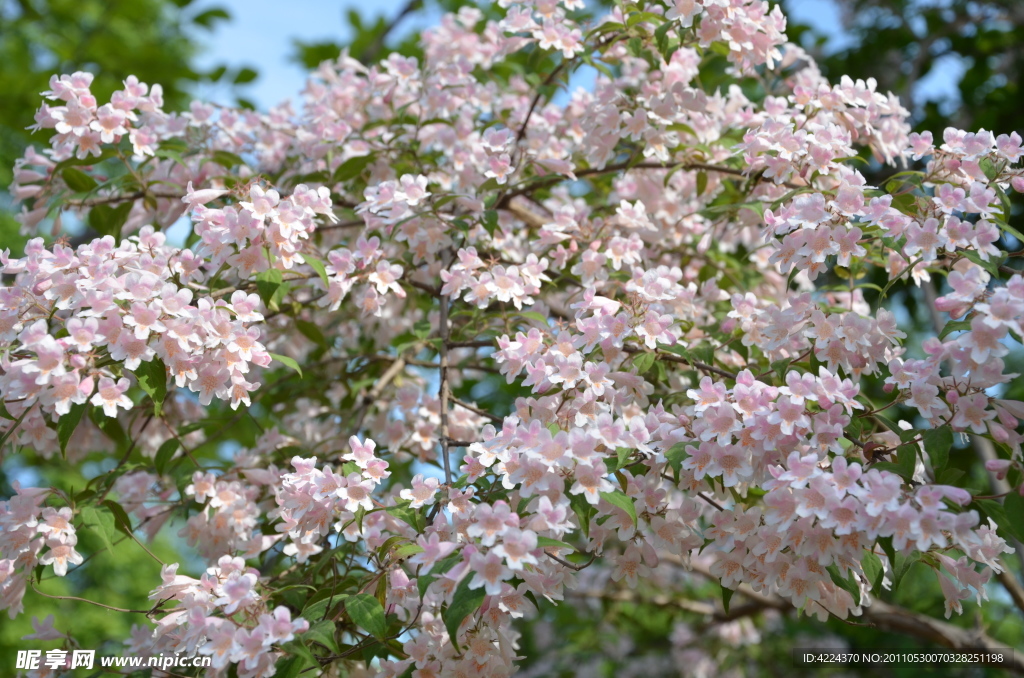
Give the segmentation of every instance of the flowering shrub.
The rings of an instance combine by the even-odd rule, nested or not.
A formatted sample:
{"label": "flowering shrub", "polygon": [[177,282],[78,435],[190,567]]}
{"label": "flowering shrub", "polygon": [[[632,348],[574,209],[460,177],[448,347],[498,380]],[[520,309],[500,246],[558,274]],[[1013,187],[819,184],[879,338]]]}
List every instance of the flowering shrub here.
{"label": "flowering shrub", "polygon": [[[393,54],[369,68],[343,54],[314,72],[298,112],[285,104],[265,114],[195,103],[184,115],[163,111],[160,87],[128,79],[107,103],[91,96],[89,73],[54,76],[34,128],[52,132],[49,149],[25,154],[12,187],[26,232],[63,219],[85,224],[100,237],[85,241],[32,239],[22,257],[0,254],[0,384],[3,444],[34,464],[103,462],[84,488],[26,488],[0,505],[0,603],[13,619],[47,567],[58,577],[83,561],[75,534],[84,530],[137,543],[169,530],[183,538],[208,567],[198,580],[166,564],[148,615],[128,642],[137,653],[197,652],[213,656],[214,675],[271,676],[342,664],[390,676],[504,676],[516,670],[517,620],[607,580],[685,592],[695,577],[721,582],[726,616],[733,590],[765,607],[870,623],[962,647],[997,647],[998,642],[884,601],[914,563],[934,571],[946,600],[946,617],[985,597],[993,574],[1013,585],[1002,559],[1024,535],[1020,422],[1024,403],[998,397],[1011,378],[1003,359],[1022,337],[1024,278],[1011,264],[1010,191],[1024,191],[1020,135],[945,129],[941,140],[909,131],[907,110],[868,81],[828,83],[802,49],[785,41],[785,18],[762,0],[682,0],[624,5],[598,21],[578,21],[580,1],[535,1],[459,11],[422,35],[422,60]],[[933,309],[942,324],[924,341],[910,341],[888,299],[943,281]],[[1011,490],[981,498],[966,489],[956,439],[977,438],[997,451],[984,466]],[[597,74],[593,87],[556,97],[558,86],[583,67]],[[858,166],[917,166],[870,187]],[[703,630],[677,633],[683,649]],[[183,243],[172,236],[182,222],[192,225]]]}

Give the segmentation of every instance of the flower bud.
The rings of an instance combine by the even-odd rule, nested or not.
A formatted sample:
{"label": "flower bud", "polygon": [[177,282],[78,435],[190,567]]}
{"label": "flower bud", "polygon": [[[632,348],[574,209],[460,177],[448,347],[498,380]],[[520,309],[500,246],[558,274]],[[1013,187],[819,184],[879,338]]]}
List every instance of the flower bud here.
{"label": "flower bud", "polygon": [[997,479],[1001,480],[1005,479],[1011,464],[1010,460],[996,459],[986,461],[985,466],[988,471],[996,473]]}

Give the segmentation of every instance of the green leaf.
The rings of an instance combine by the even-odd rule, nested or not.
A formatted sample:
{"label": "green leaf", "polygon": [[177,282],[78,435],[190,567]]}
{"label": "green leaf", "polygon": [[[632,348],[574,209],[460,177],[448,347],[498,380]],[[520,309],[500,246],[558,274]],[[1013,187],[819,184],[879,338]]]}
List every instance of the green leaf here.
{"label": "green leaf", "polygon": [[526,319],[531,320],[537,321],[546,326],[548,323],[548,319],[545,315],[535,311],[522,311],[518,314]]}
{"label": "green leaf", "polygon": [[109,512],[97,507],[88,506],[90,507],[83,507],[80,512],[84,526],[96,533],[100,538],[108,551],[113,551],[113,539],[116,529],[114,518]]}
{"label": "green leaf", "polygon": [[900,583],[911,567],[919,558],[919,552],[913,551],[909,556],[902,553],[897,553],[893,565],[893,583],[891,593],[895,595]]}
{"label": "green leaf", "polygon": [[585,499],[583,492],[576,494],[569,495],[570,502],[570,506],[574,512],[580,524],[580,527],[585,537],[589,537],[589,530],[592,517],[596,511],[594,507]]}
{"label": "green leaf", "polygon": [[771,363],[771,367],[778,377],[784,381],[790,364],[793,359],[786,358]]}
{"label": "green leaf", "polygon": [[322,261],[314,257],[307,255],[302,255],[308,265],[316,272],[326,287],[329,287],[329,281],[325,265]]}
{"label": "green leaf", "polygon": [[724,611],[726,615],[728,615],[730,602],[734,592],[733,590],[721,585],[721,589],[723,606]]}
{"label": "green leaf", "polygon": [[335,638],[334,634],[336,627],[334,620],[325,619],[311,625],[309,629],[301,635],[304,641],[318,643],[329,650],[335,655],[340,654],[341,651]]}
{"label": "green leaf", "polygon": [[950,449],[953,443],[953,435],[950,426],[943,426],[938,428],[925,431],[923,435],[923,442],[925,451],[927,452],[932,463],[933,470],[936,475],[947,465]]}
{"label": "green leaf", "polygon": [[88,218],[89,226],[102,235],[110,235],[116,239],[121,235],[121,231],[134,205],[133,201],[127,201],[115,207],[104,205],[97,205],[91,209]]}
{"label": "green leaf", "polygon": [[158,475],[163,475],[166,469],[167,464],[170,462],[178,448],[179,444],[177,439],[172,438],[164,442],[157,451],[154,461],[154,466]]}
{"label": "green leaf", "polygon": [[884,416],[879,414],[872,414],[873,417],[891,431],[895,433],[899,436],[904,432],[896,423]]}
{"label": "green leaf", "polygon": [[908,481],[912,480],[916,464],[917,446],[912,444],[900,447],[897,456],[897,465],[899,469],[899,473],[904,479]]}
{"label": "green leaf", "polygon": [[301,379],[303,373],[297,361],[287,356],[273,353],[269,353],[272,359],[277,361],[297,372]]}
{"label": "green leaf", "polygon": [[881,537],[877,539],[877,543],[881,546],[888,559],[891,564],[895,562],[895,551],[892,542],[892,536],[887,537]]}
{"label": "green leaf", "polygon": [[977,251],[973,250],[958,250],[958,252],[974,263],[988,271],[996,279],[1001,278],[998,270],[1002,258],[990,257],[987,261],[982,259]]}
{"label": "green leaf", "polygon": [[223,150],[216,150],[211,154],[210,158],[213,162],[218,164],[227,169],[237,166],[243,166],[246,164],[242,158],[236,154]]}
{"label": "green leaf", "polygon": [[80,193],[89,192],[96,188],[98,184],[94,178],[82,171],[72,167],[67,167],[61,173],[65,182],[71,190]]}
{"label": "green leaf", "polygon": [[413,509],[407,503],[385,509],[387,513],[401,520],[412,527],[419,533],[425,528],[425,518],[420,511]]}
{"label": "green leaf", "polygon": [[951,485],[955,484],[964,476],[964,472],[962,470],[954,468],[947,468],[939,475],[937,480],[938,484]]}
{"label": "green leaf", "polygon": [[429,321],[424,320],[420,320],[413,324],[413,334],[418,338],[425,341],[429,336],[432,330],[432,327]]}
{"label": "green leaf", "polygon": [[542,548],[556,548],[565,549],[571,551],[576,551],[575,547],[563,541],[560,541],[549,537],[537,536],[537,545]]}
{"label": "green leaf", "polygon": [[696,188],[697,196],[703,195],[707,187],[708,180],[707,173],[703,171],[697,172],[696,184]]}
{"label": "green leaf", "polygon": [[[1024,244],[1024,234],[1023,234],[1011,225],[1000,219],[992,219],[998,225],[1000,229],[1012,236],[1022,244]],[[999,190],[1000,196],[1005,198],[1006,194],[1000,188]],[[1009,214],[1006,207],[1004,207],[1004,214]]]}
{"label": "green leaf", "polygon": [[234,84],[238,85],[250,83],[258,78],[258,71],[248,67],[244,67],[239,70],[234,79]]}
{"label": "green leaf", "polygon": [[681,471],[681,465],[685,459],[690,456],[687,450],[688,447],[697,445],[698,441],[688,441],[673,444],[665,453],[666,460],[674,472],[677,479]]}
{"label": "green leaf", "polygon": [[319,325],[302,319],[296,319],[294,322],[299,331],[312,342],[324,348],[329,348],[328,342]]}
{"label": "green leaf", "polygon": [[628,462],[634,450],[624,447],[620,447],[616,449],[616,463],[613,470],[617,471],[623,468]]}
{"label": "green leaf", "polygon": [[363,156],[356,156],[345,161],[334,171],[333,178],[334,182],[343,182],[348,181],[360,175],[369,164],[373,162],[375,158],[374,154],[370,154]]}
{"label": "green leaf", "polygon": [[1003,508],[1006,518],[1004,529],[1019,541],[1024,541],[1024,499],[1018,492],[1011,492],[1004,500]]}
{"label": "green leaf", "polygon": [[458,631],[463,621],[480,607],[486,594],[484,588],[470,589],[469,584],[471,577],[466,575],[460,583],[453,594],[452,602],[442,613],[442,618],[448,631],[453,646],[458,647]]}
{"label": "green leaf", "polygon": [[261,299],[268,308],[270,308],[272,300],[282,286],[283,280],[283,273],[278,269],[269,269],[259,273],[256,277],[256,281],[257,291]]}
{"label": "green leaf", "polygon": [[305,673],[307,668],[320,666],[315,657],[305,645],[297,640],[293,640],[281,646],[287,654],[275,664],[274,678],[296,678]]}
{"label": "green leaf", "polygon": [[971,322],[966,320],[962,321],[951,321],[947,322],[937,337],[941,340],[944,340],[948,335],[955,331],[965,331],[971,329]]}
{"label": "green leaf", "polygon": [[416,554],[424,551],[423,547],[417,544],[405,544],[395,549],[392,553],[392,562],[396,562],[404,559]]}
{"label": "green leaf", "polygon": [[131,521],[128,515],[121,505],[114,501],[108,499],[103,502],[103,506],[107,507],[114,516],[115,526],[121,532],[128,536],[133,536],[132,531]]}
{"label": "green leaf", "polygon": [[383,607],[376,597],[369,594],[361,593],[345,598],[345,607],[350,617],[355,624],[368,631],[379,640],[384,640],[387,632],[387,623]]}
{"label": "green leaf", "polygon": [[638,524],[638,519],[635,507],[633,501],[620,490],[615,490],[611,492],[601,492],[600,497],[617,507],[625,511],[632,520],[636,528]]}
{"label": "green leaf", "polygon": [[655,354],[650,352],[644,352],[638,354],[633,358],[632,363],[637,368],[637,373],[641,375],[645,373],[654,365],[656,358]]}
{"label": "green leaf", "polygon": [[63,457],[66,458],[66,446],[88,406],[86,403],[72,405],[68,413],[60,417],[58,421],[57,428],[60,450]]}
{"label": "green leaf", "polygon": [[277,678],[297,678],[306,672],[308,668],[316,665],[315,660],[311,661],[304,656],[296,654],[290,655],[286,654],[281,657],[275,665],[273,675]]}
{"label": "green leaf", "polygon": [[154,357],[150,362],[142,362],[134,372],[140,386],[151,398],[154,404],[154,415],[158,417],[162,415],[162,405],[167,393],[167,370],[162,360],[158,357]]}
{"label": "green leaf", "polygon": [[880,558],[872,552],[867,552],[862,561],[862,568],[870,586],[872,595],[877,597],[882,590],[882,583],[884,576],[884,569]]}
{"label": "green leaf", "polygon": [[311,623],[322,619],[328,616],[330,612],[348,596],[342,593],[334,592],[331,587],[327,587],[318,591],[312,595],[306,603],[302,611],[302,617],[310,621]]}
{"label": "green leaf", "polygon": [[201,13],[192,19],[192,22],[209,29],[218,20],[226,20],[230,19],[230,14],[224,9],[219,7],[215,7]]}
{"label": "green leaf", "polygon": [[492,237],[498,228],[498,213],[494,210],[485,210],[482,223],[485,229]]}
{"label": "green leaf", "polygon": [[885,553],[889,561],[892,572],[892,586],[890,595],[895,596],[899,585],[905,575],[912,565],[916,562],[920,555],[918,551],[913,551],[909,556],[905,555],[901,552],[897,553],[894,548],[891,535],[890,537],[880,538],[877,541]]}
{"label": "green leaf", "polygon": [[985,175],[988,180],[991,181],[997,177],[999,173],[999,168],[993,160],[987,157],[979,159],[978,165]]}
{"label": "green leaf", "polygon": [[834,564],[826,567],[834,584],[850,593],[856,604],[860,605],[860,588],[854,579],[852,570],[848,570],[847,578],[842,577],[838,566]]}

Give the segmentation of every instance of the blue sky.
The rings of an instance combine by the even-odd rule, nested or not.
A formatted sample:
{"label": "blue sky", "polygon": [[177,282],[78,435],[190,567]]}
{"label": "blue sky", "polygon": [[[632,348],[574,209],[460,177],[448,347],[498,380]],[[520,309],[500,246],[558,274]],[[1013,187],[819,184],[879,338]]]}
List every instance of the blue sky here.
{"label": "blue sky", "polygon": [[[232,16],[230,21],[217,23],[213,31],[199,31],[196,37],[206,49],[198,61],[199,67],[208,69],[222,63],[232,67],[251,66],[259,72],[259,78],[240,91],[263,111],[287,98],[297,101],[305,79],[305,70],[289,59],[296,38],[312,42],[328,40],[344,42],[351,36],[345,15],[354,8],[370,21],[382,16],[395,17],[408,0],[375,0],[368,2],[309,0],[291,0],[286,4],[276,0],[203,0],[196,3],[192,11],[197,12],[214,7],[224,7]],[[838,50],[852,42],[841,30],[839,10],[833,0],[786,0],[786,10],[791,20],[808,24],[830,37],[825,49]],[[955,58],[947,61],[918,83],[917,92],[927,98],[956,95],[956,84],[964,68]],[[234,103],[230,88],[206,86],[198,92],[199,98],[226,104]],[[400,35],[424,28],[438,17],[434,16],[407,17],[398,31]]]}
{"label": "blue sky", "polygon": [[[276,0],[205,0],[195,6],[195,13],[214,7],[224,7],[232,16],[231,21],[217,22],[213,31],[200,31],[197,36],[205,51],[198,61],[199,68],[208,69],[222,63],[232,67],[252,66],[260,73],[259,78],[241,91],[259,107],[264,110],[288,98],[297,101],[305,79],[305,69],[289,59],[293,51],[293,40],[300,39],[307,42],[326,41],[346,42],[351,36],[346,16],[350,9],[355,9],[371,23],[381,16],[395,17],[406,4],[406,0],[374,0],[370,2],[326,2],[322,0],[290,0],[286,4]],[[232,104],[233,99],[228,88],[208,88],[198,91],[201,99]],[[424,22],[409,17],[400,25],[399,35],[424,27]]]}

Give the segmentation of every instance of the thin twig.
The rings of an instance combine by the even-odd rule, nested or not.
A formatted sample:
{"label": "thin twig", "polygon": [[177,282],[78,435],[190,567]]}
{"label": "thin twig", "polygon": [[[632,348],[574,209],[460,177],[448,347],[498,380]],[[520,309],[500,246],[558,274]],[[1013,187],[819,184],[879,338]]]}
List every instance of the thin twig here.
{"label": "thin twig", "polygon": [[458,399],[453,396],[449,396],[451,402],[461,407],[491,420],[492,422],[500,424],[504,422],[504,418],[493,414]]}
{"label": "thin twig", "polygon": [[73,596],[61,596],[48,594],[41,591],[33,584],[31,584],[33,591],[40,595],[51,599],[60,600],[69,600],[87,603],[110,610],[125,613],[135,613],[148,615],[152,611],[146,610],[137,610],[120,608],[103,604],[95,601]]}
{"label": "thin twig", "polygon": [[448,412],[450,396],[448,377],[449,358],[448,353],[449,329],[448,307],[449,299],[447,295],[440,295],[440,303],[439,332],[441,340],[439,350],[439,385],[441,436],[440,444],[442,451],[446,485],[450,487],[453,481],[449,456],[449,427]]}

